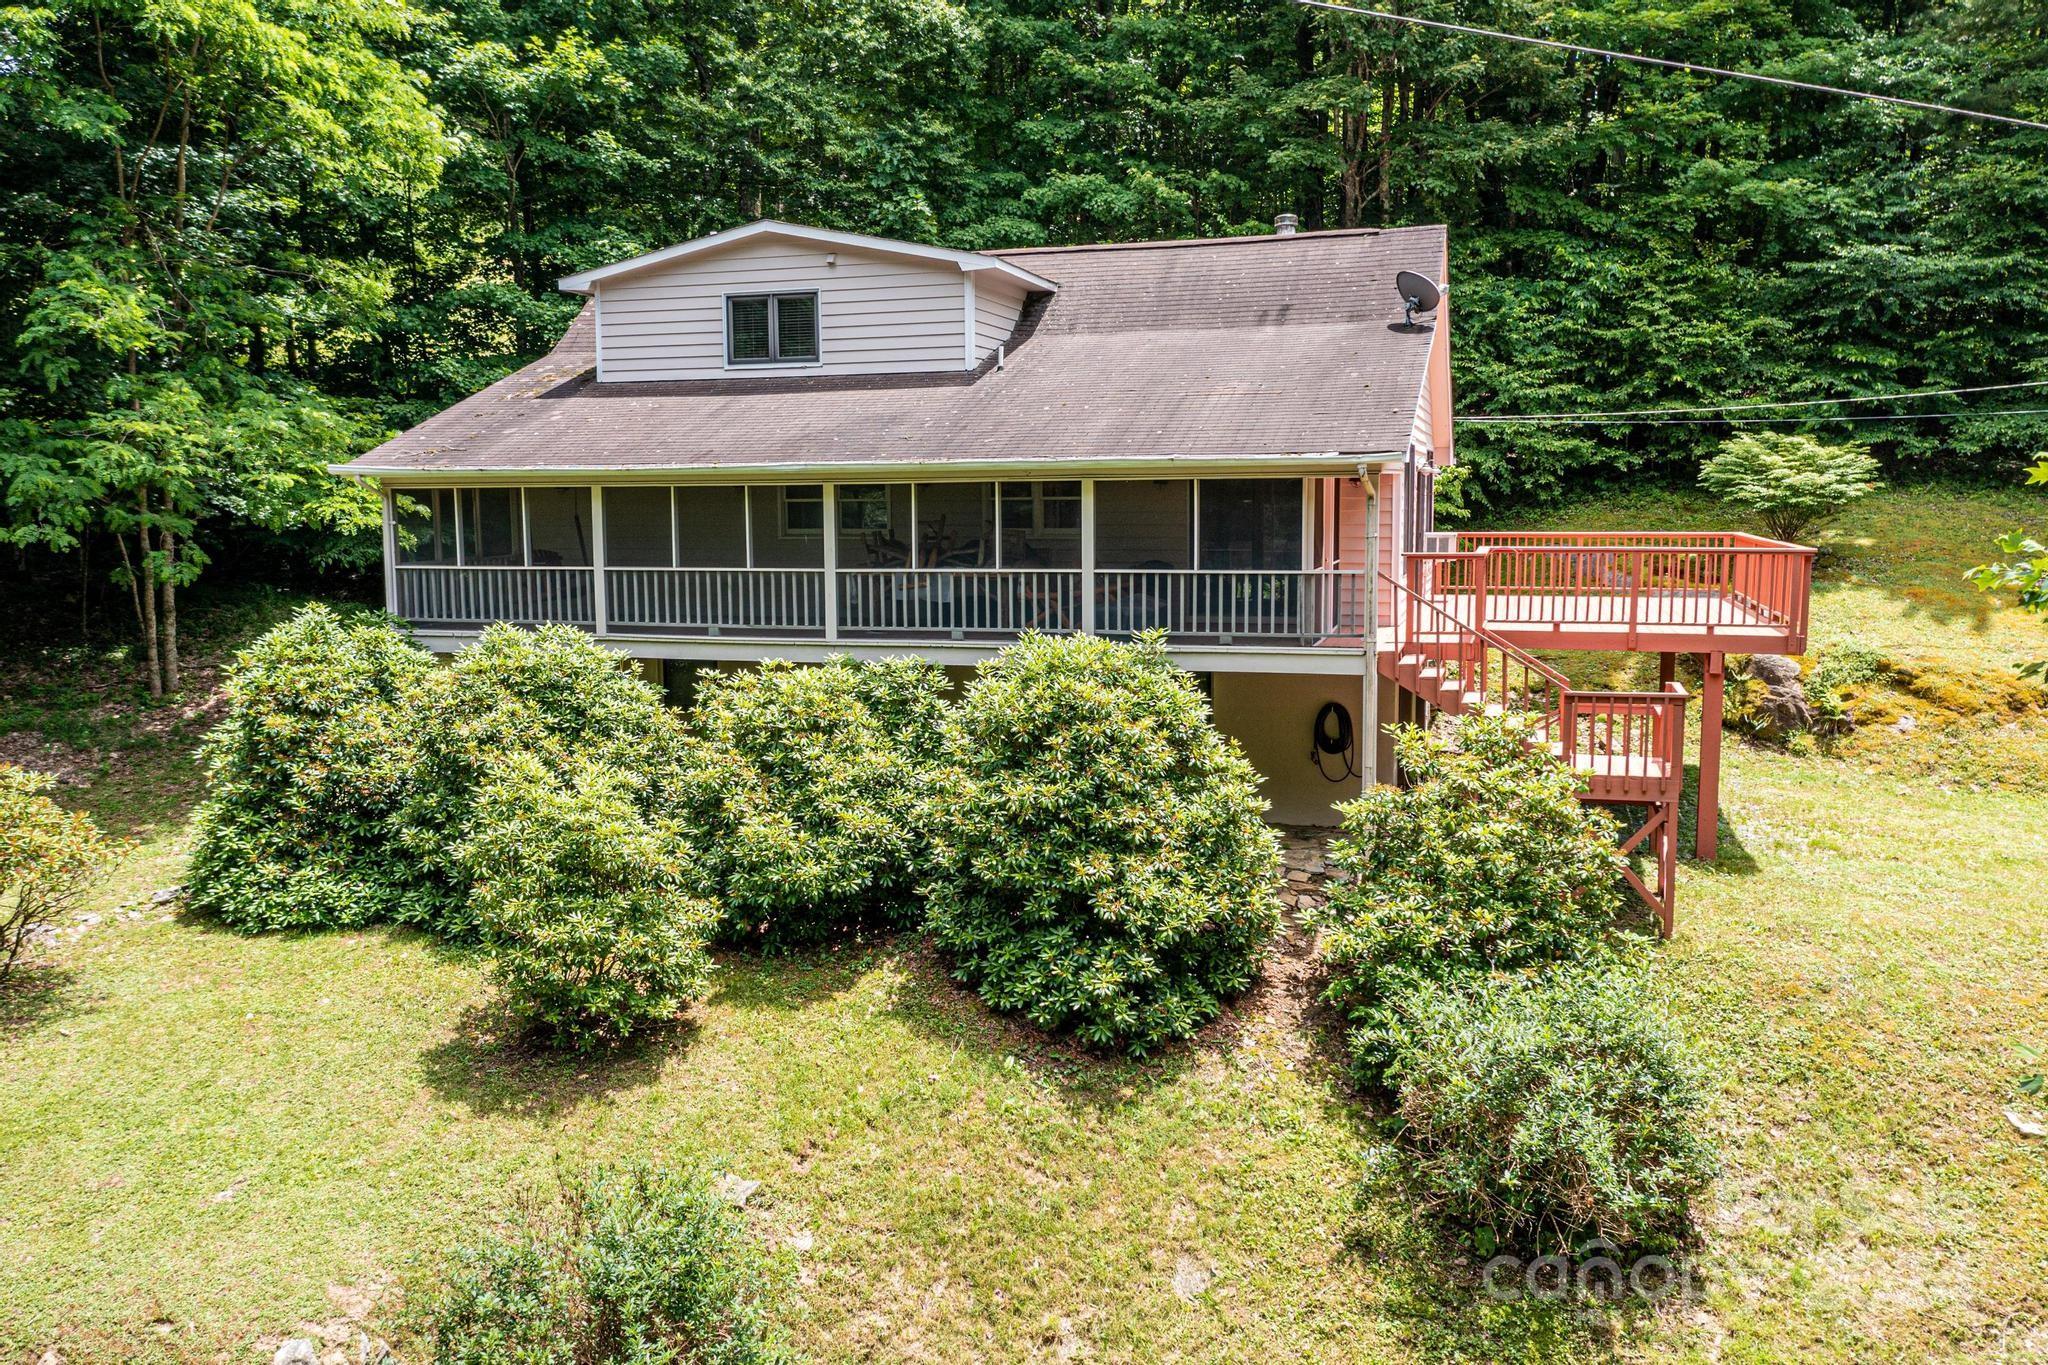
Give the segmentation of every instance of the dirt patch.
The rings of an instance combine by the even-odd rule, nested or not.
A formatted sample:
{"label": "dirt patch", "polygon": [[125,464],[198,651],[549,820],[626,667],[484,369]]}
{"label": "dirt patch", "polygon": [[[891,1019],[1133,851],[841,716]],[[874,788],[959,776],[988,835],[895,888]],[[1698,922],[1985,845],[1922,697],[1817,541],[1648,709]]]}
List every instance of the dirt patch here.
{"label": "dirt patch", "polygon": [[0,762],[47,774],[63,787],[85,787],[98,775],[102,760],[98,755],[49,739],[34,731],[23,730],[0,734]]}

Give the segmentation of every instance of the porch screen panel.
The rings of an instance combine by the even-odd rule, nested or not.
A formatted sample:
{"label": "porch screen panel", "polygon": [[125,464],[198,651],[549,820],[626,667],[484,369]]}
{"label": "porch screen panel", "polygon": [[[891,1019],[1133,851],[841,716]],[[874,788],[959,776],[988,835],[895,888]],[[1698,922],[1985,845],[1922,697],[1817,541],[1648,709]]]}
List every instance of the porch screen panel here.
{"label": "porch screen panel", "polygon": [[1006,482],[1001,485],[1003,560],[1005,567],[1079,568],[1080,562],[1081,481],[1075,481]]}
{"label": "porch screen panel", "polygon": [[1302,564],[1302,482],[1298,479],[1232,480],[1203,480],[1200,501],[1200,568],[1207,570],[1298,570]]}
{"label": "porch screen panel", "polygon": [[917,557],[920,568],[993,568],[996,560],[995,529],[995,485],[991,483],[953,484],[917,484]]}
{"label": "porch screen panel", "polygon": [[751,507],[753,564],[757,567],[822,569],[823,565],[823,485],[816,484],[803,485],[757,485],[751,489]]}
{"label": "porch screen panel", "polygon": [[524,563],[524,536],[521,522],[520,489],[471,489],[460,490],[462,555],[466,564],[484,566],[516,566]]}
{"label": "porch screen panel", "polygon": [[456,561],[454,490],[442,489],[402,490],[395,490],[397,560],[403,564],[452,564]]}
{"label": "porch screen panel", "polygon": [[1193,567],[1191,548],[1192,526],[1192,482],[1185,480],[1097,481],[1095,486],[1096,520],[1096,564],[1102,569],[1185,569]]}
{"label": "porch screen panel", "polygon": [[545,487],[526,490],[530,562],[537,566],[588,567],[593,564],[593,533],[590,489],[583,487]]}
{"label": "porch screen panel", "polygon": [[678,567],[705,568],[741,568],[747,565],[745,504],[746,488],[736,485],[681,487],[675,489],[678,550]]}
{"label": "porch screen panel", "polygon": [[607,565],[615,567],[671,567],[673,555],[670,490],[666,487],[607,487],[604,496],[604,532]]}
{"label": "porch screen panel", "polygon": [[838,567],[850,569],[910,567],[911,495],[909,484],[838,484]]}

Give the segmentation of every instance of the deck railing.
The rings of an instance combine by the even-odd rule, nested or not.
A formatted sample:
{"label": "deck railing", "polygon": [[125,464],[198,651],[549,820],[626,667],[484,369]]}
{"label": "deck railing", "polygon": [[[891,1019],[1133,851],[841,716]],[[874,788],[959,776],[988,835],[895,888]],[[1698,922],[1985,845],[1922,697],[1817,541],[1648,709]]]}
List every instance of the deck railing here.
{"label": "deck railing", "polygon": [[1246,641],[1303,643],[1355,641],[1362,645],[1371,604],[1371,574],[1365,571],[1167,570],[1098,570],[1097,575],[1096,631],[1104,635],[1122,636],[1163,629],[1171,640],[1192,638],[1224,644]]}
{"label": "deck railing", "polygon": [[1451,548],[1407,555],[1410,585],[1477,623],[1493,628],[1599,628],[1634,633],[1645,628],[1674,628],[1711,634],[1721,631],[1782,632],[1790,646],[1802,645],[1807,631],[1813,550],[1740,533],[1510,532],[1460,533]]}
{"label": "deck railing", "polygon": [[1082,627],[1082,573],[1077,570],[1019,569],[855,569],[838,571],[839,629],[846,634],[865,635],[958,637],[1019,634],[1027,630],[1064,634]]}
{"label": "deck railing", "polygon": [[764,568],[617,568],[606,571],[608,627],[619,630],[711,634],[738,631],[769,635],[801,636],[822,634],[825,626],[823,570]]}
{"label": "deck railing", "polygon": [[1590,795],[1606,801],[1645,803],[1677,801],[1683,784],[1684,717],[1690,698],[1683,686],[1673,681],[1660,692],[1611,692],[1567,691],[1562,698],[1559,733],[1560,750],[1590,781]]}
{"label": "deck railing", "polygon": [[498,622],[527,625],[555,622],[587,626],[594,625],[594,570],[588,568],[404,565],[396,568],[396,607],[398,615],[415,622],[466,624]]}

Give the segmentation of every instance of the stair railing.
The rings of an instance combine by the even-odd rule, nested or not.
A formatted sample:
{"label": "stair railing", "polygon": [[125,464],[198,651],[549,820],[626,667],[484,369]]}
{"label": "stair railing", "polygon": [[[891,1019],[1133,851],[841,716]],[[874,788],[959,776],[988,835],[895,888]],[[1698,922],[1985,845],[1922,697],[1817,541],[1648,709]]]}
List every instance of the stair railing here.
{"label": "stair railing", "polygon": [[1378,576],[1391,595],[1395,625],[1394,678],[1412,691],[1421,691],[1421,672],[1433,663],[1446,682],[1455,682],[1461,694],[1479,709],[1539,717],[1537,733],[1546,739],[1556,733],[1562,701],[1571,688],[1563,674],[1521,649],[1498,638],[1446,607],[1440,599],[1418,593],[1382,571]]}

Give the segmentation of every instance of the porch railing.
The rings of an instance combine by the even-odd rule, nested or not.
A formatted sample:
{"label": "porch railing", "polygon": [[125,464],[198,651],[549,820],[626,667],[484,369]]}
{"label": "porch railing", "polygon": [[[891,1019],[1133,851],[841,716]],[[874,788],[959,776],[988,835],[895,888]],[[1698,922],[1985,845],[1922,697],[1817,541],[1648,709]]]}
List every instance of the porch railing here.
{"label": "porch railing", "polygon": [[525,625],[555,622],[586,626],[595,625],[593,568],[402,565],[396,567],[396,605],[398,615],[415,622],[463,624],[502,622]]}
{"label": "porch railing", "polygon": [[1077,570],[1027,569],[854,569],[838,571],[839,627],[843,634],[952,637],[1019,634],[1027,630],[1061,634],[1082,628],[1082,573]]}
{"label": "porch railing", "polygon": [[1710,633],[1732,630],[1777,632],[1802,645],[1807,631],[1813,550],[1740,533],[1511,532],[1462,533],[1455,535],[1454,548],[1407,555],[1409,581],[1416,590],[1444,602],[1474,622],[1494,629],[1530,627],[1616,629],[1632,633],[1646,627],[1680,628]]}
{"label": "porch railing", "polygon": [[800,636],[824,633],[824,570],[771,568],[608,568],[606,576],[608,627],[619,631],[670,631],[686,634],[715,634],[731,631]]}
{"label": "porch railing", "polygon": [[1101,634],[1119,636],[1164,629],[1170,639],[1196,638],[1223,644],[1241,641],[1312,643],[1343,640],[1363,641],[1372,607],[1371,573],[1363,570],[1266,571],[1262,570],[1108,570],[1097,572],[1096,630]]}

